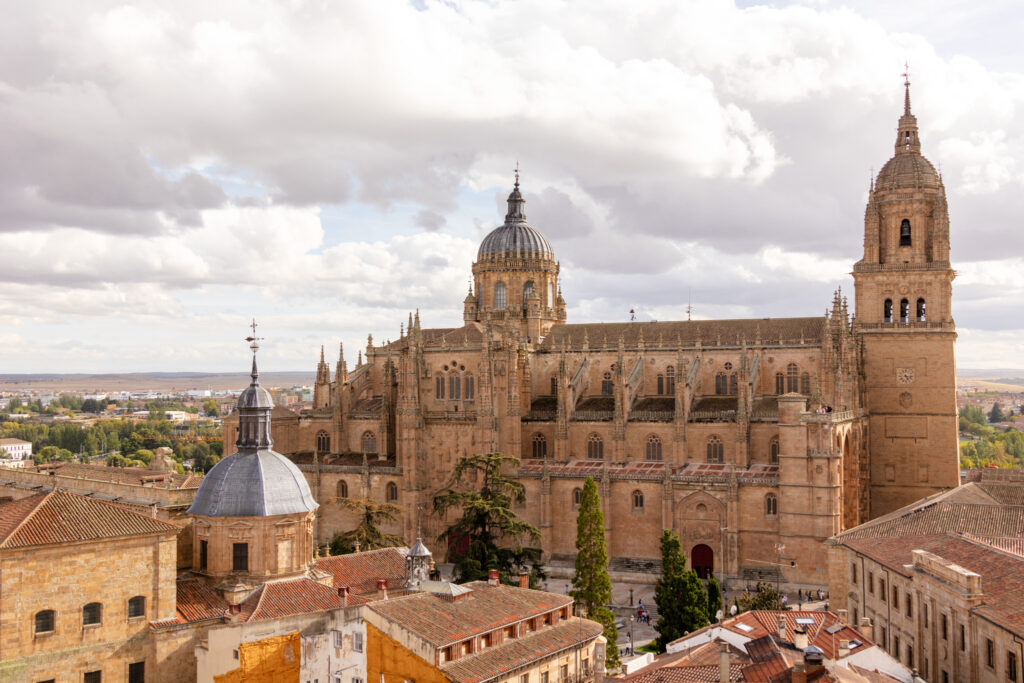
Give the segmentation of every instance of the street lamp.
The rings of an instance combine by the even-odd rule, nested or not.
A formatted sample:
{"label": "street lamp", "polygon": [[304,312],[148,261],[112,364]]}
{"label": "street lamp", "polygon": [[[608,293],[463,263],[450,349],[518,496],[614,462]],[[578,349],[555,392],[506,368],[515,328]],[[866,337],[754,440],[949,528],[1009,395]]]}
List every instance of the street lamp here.
{"label": "street lamp", "polygon": [[631,614],[630,617],[630,639],[629,644],[628,653],[631,657],[634,653],[634,648],[633,625],[635,620],[635,616]]}

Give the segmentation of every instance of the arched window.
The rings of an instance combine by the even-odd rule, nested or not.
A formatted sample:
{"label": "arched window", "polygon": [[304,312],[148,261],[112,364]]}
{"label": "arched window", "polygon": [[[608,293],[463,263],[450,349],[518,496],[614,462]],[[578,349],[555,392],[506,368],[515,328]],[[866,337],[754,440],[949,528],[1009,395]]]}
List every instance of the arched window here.
{"label": "arched window", "polygon": [[377,453],[377,440],[374,431],[369,431],[364,432],[361,440],[362,452],[367,453]]}
{"label": "arched window", "polygon": [[924,298],[918,298],[916,304],[916,319],[918,322],[922,322],[926,321],[926,306]]}
{"label": "arched window", "polygon": [[788,363],[786,370],[786,393],[794,393],[799,391],[799,371],[796,363]]}
{"label": "arched window", "polygon": [[347,481],[341,479],[337,484],[337,498],[345,499],[349,497],[349,494]]}
{"label": "arched window", "polygon": [[811,394],[810,381],[810,377],[809,373],[803,372],[800,377],[800,393],[807,395]]}
{"label": "arched window", "polygon": [[82,611],[82,620],[83,626],[96,625],[101,623],[101,604],[97,602],[93,602],[85,605]]}
{"label": "arched window", "polygon": [[554,375],[550,379],[550,392],[552,396],[557,396],[557,379]]}
{"label": "arched window", "polygon": [[780,395],[785,393],[785,379],[783,373],[779,372],[775,374],[775,393]]}
{"label": "arched window", "polygon": [[530,295],[534,293],[534,282],[531,280],[524,282],[522,296],[523,302],[523,306],[526,306]]}
{"label": "arched window", "polygon": [[144,617],[146,609],[146,598],[143,596],[134,596],[128,602],[128,618]]}
{"label": "arched window", "polygon": [[675,369],[672,365],[666,368],[665,378],[666,377],[666,393],[670,395],[674,395],[675,381]]}
{"label": "arched window", "polygon": [[494,288],[494,296],[493,305],[496,310],[502,310],[506,308],[506,285],[502,282],[498,282]]}
{"label": "arched window", "polygon": [[723,372],[718,372],[715,377],[715,394],[720,395],[725,395],[728,391],[728,376]]}
{"label": "arched window", "polygon": [[386,502],[394,502],[398,500],[398,489],[397,485],[393,482],[389,482],[386,487]]}
{"label": "arched window", "polygon": [[769,446],[769,460],[771,464],[778,464],[779,460],[779,440],[777,436],[771,439]]}
{"label": "arched window", "polygon": [[893,303],[892,299],[887,298],[884,302],[884,306],[883,317],[884,322],[889,323],[893,322]]}
{"label": "arched window", "polygon": [[43,610],[35,613],[35,633],[44,633],[53,632],[55,629],[55,612],[52,610]]}
{"label": "arched window", "polygon": [[465,376],[464,389],[464,397],[467,401],[475,399],[475,384],[473,375],[468,374]]}
{"label": "arched window", "polygon": [[909,219],[903,219],[900,226],[900,233],[899,246],[911,246],[911,225]]}
{"label": "arched window", "polygon": [[595,434],[591,434],[588,439],[587,448],[587,455],[589,459],[594,459],[598,460],[603,459],[603,441],[599,435]]}
{"label": "arched window", "polygon": [[721,440],[716,434],[708,439],[706,448],[707,456],[707,462],[710,463],[722,464],[724,461],[724,448]]}
{"label": "arched window", "polygon": [[639,490],[634,490],[632,494],[632,501],[634,510],[639,510],[643,509],[644,505],[644,498],[643,493]]}
{"label": "arched window", "polygon": [[542,434],[538,433],[533,436],[532,443],[532,457],[535,459],[543,459],[547,457],[547,442],[546,437]]}
{"label": "arched window", "polygon": [[648,437],[646,444],[646,460],[653,461],[662,461],[662,440],[657,435],[652,435]]}
{"label": "arched window", "polygon": [[777,499],[774,494],[769,493],[765,497],[765,512],[766,516],[773,517],[777,515],[778,508]]}
{"label": "arched window", "polygon": [[581,503],[582,495],[582,490],[579,488],[575,488],[572,493],[572,503],[574,507],[578,507]]}
{"label": "arched window", "polygon": [[665,386],[664,377],[662,374],[658,374],[656,378],[657,392],[658,395],[662,395],[665,394]]}
{"label": "arched window", "polygon": [[736,395],[738,392],[738,378],[737,373],[734,372],[729,375],[729,395]]}
{"label": "arched window", "polygon": [[610,372],[605,372],[603,375],[601,387],[602,389],[602,394],[607,395],[611,395],[613,392],[614,382],[613,384],[612,376]]}
{"label": "arched window", "polygon": [[330,435],[325,431],[321,431],[317,433],[316,440],[316,447],[317,453],[326,453],[330,452]]}
{"label": "arched window", "polygon": [[438,375],[435,379],[435,399],[444,399],[445,395],[445,379],[443,375]]}
{"label": "arched window", "polygon": [[909,323],[909,300],[905,298],[900,300],[900,311],[899,311],[901,323]]}
{"label": "arched window", "polygon": [[453,372],[453,373],[449,375],[449,398],[456,400],[461,398],[461,379],[459,375]]}

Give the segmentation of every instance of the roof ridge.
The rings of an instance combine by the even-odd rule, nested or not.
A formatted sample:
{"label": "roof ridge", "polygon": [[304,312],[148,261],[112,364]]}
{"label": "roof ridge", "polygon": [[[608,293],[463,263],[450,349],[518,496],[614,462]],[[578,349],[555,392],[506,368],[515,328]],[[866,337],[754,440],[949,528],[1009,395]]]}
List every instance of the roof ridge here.
{"label": "roof ridge", "polygon": [[35,516],[38,511],[59,489],[56,486],[44,495],[40,499],[32,508],[28,514],[5,536],[0,541],[0,547],[4,546],[29,520]]}
{"label": "roof ridge", "polygon": [[257,614],[262,606],[263,600],[267,592],[267,588],[270,584],[270,582],[262,584],[257,590],[258,594],[257,602],[254,608],[247,618],[247,622],[255,619]]}

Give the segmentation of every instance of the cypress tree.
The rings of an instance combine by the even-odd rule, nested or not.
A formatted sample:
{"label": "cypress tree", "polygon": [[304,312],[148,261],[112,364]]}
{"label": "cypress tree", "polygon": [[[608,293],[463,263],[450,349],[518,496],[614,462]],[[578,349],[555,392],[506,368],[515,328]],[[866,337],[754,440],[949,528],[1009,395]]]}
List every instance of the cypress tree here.
{"label": "cypress tree", "polygon": [[686,570],[678,536],[672,530],[664,529],[661,539],[662,563],[662,575],[657,582],[655,590],[655,601],[658,607],[659,617],[655,627],[659,634],[657,644],[661,652],[665,650],[668,643],[707,624],[708,596],[695,572]]}
{"label": "cypress tree", "polygon": [[709,620],[715,620],[717,612],[722,609],[722,595],[720,587],[713,574],[709,579],[707,585],[707,598],[708,602],[707,615]]}
{"label": "cypress tree", "polygon": [[578,512],[575,569],[571,596],[585,607],[588,618],[603,625],[604,635],[607,640],[606,667],[611,670],[619,665],[617,637],[614,615],[607,607],[611,602],[611,584],[608,572],[608,559],[605,538],[604,519],[597,486],[593,478],[588,477],[584,485]]}

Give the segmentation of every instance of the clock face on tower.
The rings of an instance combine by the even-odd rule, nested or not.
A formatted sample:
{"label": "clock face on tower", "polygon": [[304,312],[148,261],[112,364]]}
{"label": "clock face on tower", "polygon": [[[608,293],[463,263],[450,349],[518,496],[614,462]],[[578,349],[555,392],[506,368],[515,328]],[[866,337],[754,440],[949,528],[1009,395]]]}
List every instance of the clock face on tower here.
{"label": "clock face on tower", "polygon": [[897,382],[904,385],[912,383],[915,377],[913,368],[897,368],[896,375]]}

